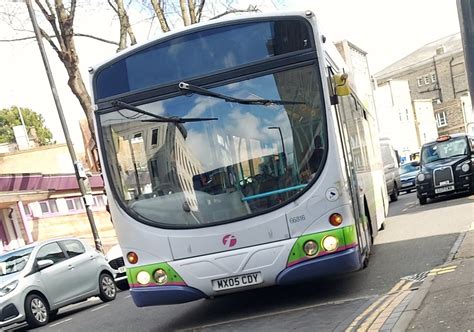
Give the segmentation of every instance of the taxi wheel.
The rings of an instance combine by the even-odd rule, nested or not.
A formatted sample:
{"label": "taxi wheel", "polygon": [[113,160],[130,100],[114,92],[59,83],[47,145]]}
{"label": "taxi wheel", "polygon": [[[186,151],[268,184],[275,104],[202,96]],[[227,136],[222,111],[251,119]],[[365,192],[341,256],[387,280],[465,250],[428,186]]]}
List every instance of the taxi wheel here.
{"label": "taxi wheel", "polygon": [[127,280],[123,280],[116,282],[116,287],[121,290],[124,291],[128,290],[130,288]]}
{"label": "taxi wheel", "polygon": [[49,307],[48,303],[44,299],[44,298],[36,294],[31,294],[26,297],[25,302],[25,310],[26,320],[29,326],[35,328],[33,327],[38,327],[46,325],[49,321],[50,316],[49,311]]}
{"label": "taxi wheel", "polygon": [[102,273],[99,278],[99,295],[100,299],[104,302],[108,302],[114,300],[116,296],[116,288],[115,283],[112,277],[112,276],[107,273]]}
{"label": "taxi wheel", "polygon": [[420,197],[419,200],[420,205],[425,205],[427,202],[427,198],[425,197]]}

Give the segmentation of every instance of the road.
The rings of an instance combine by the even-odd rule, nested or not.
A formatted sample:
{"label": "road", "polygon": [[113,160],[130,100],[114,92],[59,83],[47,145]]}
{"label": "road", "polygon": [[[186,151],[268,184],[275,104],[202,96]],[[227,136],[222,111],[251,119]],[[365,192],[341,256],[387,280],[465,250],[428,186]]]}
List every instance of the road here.
{"label": "road", "polygon": [[155,331],[188,330],[218,331],[223,330],[310,330],[333,331],[343,330],[353,322],[362,311],[399,285],[401,278],[419,275],[443,263],[448,259],[460,233],[466,231],[474,220],[474,196],[440,199],[423,206],[418,205],[415,193],[400,195],[398,202],[391,203],[385,229],[377,237],[368,268],[355,273],[288,287],[272,287],[178,305],[140,308],[135,307],[128,292],[120,292],[115,301],[104,304],[97,298],[62,309],[56,320],[38,331]]}

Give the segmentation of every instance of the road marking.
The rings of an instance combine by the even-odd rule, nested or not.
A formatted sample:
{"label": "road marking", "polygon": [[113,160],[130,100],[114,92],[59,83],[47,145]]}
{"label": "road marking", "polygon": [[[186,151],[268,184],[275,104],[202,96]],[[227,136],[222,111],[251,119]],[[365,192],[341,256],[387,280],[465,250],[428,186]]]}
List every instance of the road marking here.
{"label": "road marking", "polygon": [[407,290],[412,286],[413,282],[402,279],[396,284],[392,288],[388,293],[382,296],[359,315],[354,320],[345,331],[348,332],[353,331],[363,319],[363,322],[357,330],[358,331],[366,331],[371,330],[374,328],[381,327],[388,318],[395,308],[408,294]]}
{"label": "road marking", "polygon": [[279,311],[258,315],[257,315],[230,320],[199,326],[178,330],[176,331],[193,331],[197,329],[203,329],[216,326],[244,321],[268,317],[299,311],[330,305],[334,305],[343,304],[347,302],[362,300],[367,300],[372,298],[375,296],[365,296],[361,297],[341,300],[337,301],[332,301],[308,306],[295,308]]}
{"label": "road marking", "polygon": [[72,320],[72,318],[67,318],[69,319],[66,319],[62,321],[49,325],[49,327],[53,327],[61,324]]}
{"label": "road marking", "polygon": [[93,312],[99,310],[108,306],[109,306],[109,304],[105,304],[103,305],[98,307],[91,310],[91,312]]}
{"label": "road marking", "polygon": [[124,297],[126,299],[131,297],[131,295],[128,295]]}
{"label": "road marking", "polygon": [[453,272],[456,270],[456,266],[449,266],[449,267],[434,269],[430,271],[429,276],[434,276],[443,274]]}

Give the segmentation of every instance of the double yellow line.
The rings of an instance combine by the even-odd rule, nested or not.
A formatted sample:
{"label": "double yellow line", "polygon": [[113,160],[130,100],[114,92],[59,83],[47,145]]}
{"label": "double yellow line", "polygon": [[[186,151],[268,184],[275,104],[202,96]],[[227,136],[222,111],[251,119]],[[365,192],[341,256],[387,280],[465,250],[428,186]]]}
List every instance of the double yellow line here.
{"label": "double yellow line", "polygon": [[[360,314],[359,314],[345,331],[350,332],[354,331],[363,332],[379,331],[398,305],[410,294],[410,287],[415,283],[412,281],[402,279],[386,294],[382,296],[373,303]],[[456,265],[449,266],[440,268],[436,268],[429,271],[428,276],[432,276],[439,275],[455,271]]]}

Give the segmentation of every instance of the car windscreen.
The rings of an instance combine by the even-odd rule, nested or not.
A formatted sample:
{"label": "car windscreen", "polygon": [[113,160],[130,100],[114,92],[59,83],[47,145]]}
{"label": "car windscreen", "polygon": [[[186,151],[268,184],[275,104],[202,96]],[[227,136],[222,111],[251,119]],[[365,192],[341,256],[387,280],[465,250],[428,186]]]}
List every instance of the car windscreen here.
{"label": "car windscreen", "polygon": [[452,157],[466,155],[469,150],[467,141],[466,137],[461,136],[444,141],[430,143],[423,146],[421,154],[421,161],[425,164],[429,163],[443,159],[452,158]]}
{"label": "car windscreen", "polygon": [[417,171],[419,169],[418,167],[411,164],[405,164],[401,166],[400,170],[400,174],[403,174]]}
{"label": "car windscreen", "polygon": [[19,272],[23,270],[33,250],[33,247],[29,248],[21,249],[9,252],[0,256],[0,276],[2,276],[14,273]]}

